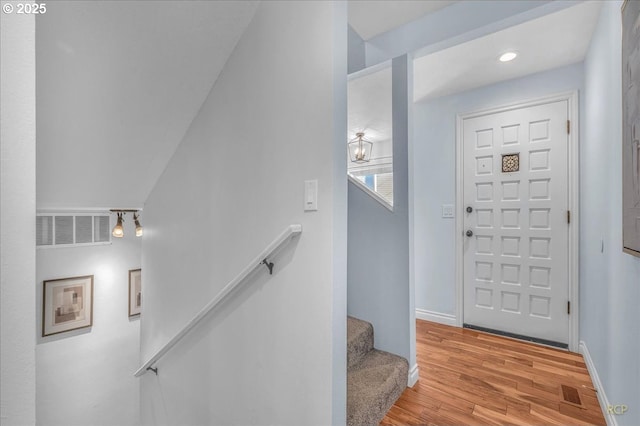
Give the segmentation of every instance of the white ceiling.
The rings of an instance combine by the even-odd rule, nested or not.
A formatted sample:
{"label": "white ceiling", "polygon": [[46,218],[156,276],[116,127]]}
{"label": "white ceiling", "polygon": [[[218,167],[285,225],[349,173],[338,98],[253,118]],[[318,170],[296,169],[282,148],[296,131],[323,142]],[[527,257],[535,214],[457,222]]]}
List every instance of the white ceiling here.
{"label": "white ceiling", "polygon": [[431,13],[455,3],[455,1],[443,0],[424,0],[420,1],[414,0],[350,0],[348,3],[348,20],[350,25],[364,40],[368,40],[378,35],[417,19],[429,13]]}
{"label": "white ceiling", "polygon": [[258,2],[236,1],[154,1],[55,1],[48,5],[46,15],[38,16],[36,24],[37,102],[37,208],[61,208],[138,207],[142,205],[181,140],[254,13]]}
{"label": "white ceiling", "polygon": [[[498,82],[579,62],[584,59],[597,21],[601,3],[588,1],[549,15],[416,59],[414,63],[414,101],[442,96],[464,91]],[[498,62],[498,56],[509,50],[516,50],[519,54],[516,59],[507,63]]]}

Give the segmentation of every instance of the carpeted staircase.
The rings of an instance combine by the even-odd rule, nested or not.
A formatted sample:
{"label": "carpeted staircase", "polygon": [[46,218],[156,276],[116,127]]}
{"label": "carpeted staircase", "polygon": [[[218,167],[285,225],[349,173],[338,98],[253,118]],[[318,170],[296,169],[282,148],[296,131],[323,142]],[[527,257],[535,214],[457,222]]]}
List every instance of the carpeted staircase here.
{"label": "carpeted staircase", "polygon": [[401,357],[387,352],[374,349],[373,327],[370,323],[348,316],[347,321],[347,426],[369,426],[378,425],[385,415],[407,386],[408,374],[408,361]]}

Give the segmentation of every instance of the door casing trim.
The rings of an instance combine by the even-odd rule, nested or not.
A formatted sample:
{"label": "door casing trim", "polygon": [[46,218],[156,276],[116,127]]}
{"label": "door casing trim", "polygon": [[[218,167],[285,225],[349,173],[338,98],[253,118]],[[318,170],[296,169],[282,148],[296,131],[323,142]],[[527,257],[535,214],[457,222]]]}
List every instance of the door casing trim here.
{"label": "door casing trim", "polygon": [[568,257],[569,301],[571,305],[571,312],[569,318],[569,334],[568,339],[569,351],[578,352],[579,348],[579,233],[580,226],[579,203],[579,178],[580,174],[579,165],[579,105],[578,90],[573,90],[511,104],[460,114],[456,118],[456,201],[457,211],[455,223],[455,284],[456,300],[455,313],[457,326],[462,327],[464,322],[463,299],[463,248],[464,244],[463,207],[463,187],[464,183],[463,162],[464,158],[463,143],[463,121],[468,119],[528,107],[566,100],[568,109],[568,117],[571,122],[570,131],[568,138],[568,205],[571,212],[571,220],[568,231]]}

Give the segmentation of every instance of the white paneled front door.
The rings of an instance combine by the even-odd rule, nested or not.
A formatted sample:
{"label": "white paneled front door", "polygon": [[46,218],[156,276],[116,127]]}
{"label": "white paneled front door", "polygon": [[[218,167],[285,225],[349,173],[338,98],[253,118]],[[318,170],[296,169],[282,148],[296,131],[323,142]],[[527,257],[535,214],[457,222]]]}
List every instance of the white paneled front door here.
{"label": "white paneled front door", "polygon": [[563,344],[569,342],[568,188],[568,100],[547,103],[467,118],[462,121],[463,141],[463,220],[465,236],[463,250],[463,319],[466,324]]}

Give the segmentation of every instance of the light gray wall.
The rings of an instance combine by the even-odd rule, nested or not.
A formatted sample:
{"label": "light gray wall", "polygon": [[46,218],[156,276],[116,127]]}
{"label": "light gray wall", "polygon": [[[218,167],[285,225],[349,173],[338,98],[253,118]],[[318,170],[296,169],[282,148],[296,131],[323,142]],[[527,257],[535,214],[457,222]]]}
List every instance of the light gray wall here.
{"label": "light gray wall", "polygon": [[365,67],[365,42],[353,28],[348,24],[348,74],[361,70]]}
{"label": "light gray wall", "polygon": [[[145,205],[145,236],[142,259],[145,287],[145,299],[141,329],[141,353],[144,360],[164,344],[289,224],[302,223],[304,233],[276,259],[272,277],[262,268],[233,297],[157,363],[160,375],[148,374],[141,377],[142,424],[262,424],[299,425],[344,424],[346,379],[345,234],[335,234],[346,229],[346,29],[346,9],[341,2],[261,2],[253,19]],[[317,178],[319,192],[318,211],[304,213],[303,181]]]}
{"label": "light gray wall", "polygon": [[361,189],[349,182],[348,233],[348,314],[370,322],[374,325],[376,347],[405,357],[412,367],[415,363],[415,339],[410,338],[415,329],[411,306],[413,294],[410,287],[409,262],[408,181],[409,93],[410,61],[405,56],[392,60],[392,71],[394,203],[393,212],[389,211]]}
{"label": "light gray wall", "polygon": [[43,426],[126,425],[138,425],[140,420],[139,380],[132,375],[139,365],[139,317],[128,318],[128,270],[140,268],[141,256],[141,238],[137,238],[129,233],[123,239],[113,239],[112,245],[104,245],[64,248],[43,248],[37,250],[36,319],[42,318],[43,280],[88,275],[94,275],[93,300],[93,324],[91,328],[42,337],[42,322],[37,320],[36,381],[37,424]]}
{"label": "light gray wall", "polygon": [[[414,137],[412,158],[414,162],[413,183],[414,250],[415,304],[417,309],[438,314],[455,315],[455,219],[442,217],[442,204],[455,204],[455,170],[456,114],[509,104],[571,90],[582,90],[583,84],[582,63],[558,69],[504,82],[478,89],[433,100],[420,102],[414,105]],[[461,214],[463,206],[458,206],[455,214]]]}
{"label": "light gray wall", "polygon": [[622,226],[621,137],[621,52],[620,1],[603,2],[600,18],[585,61],[585,131],[581,139],[581,257],[580,261],[581,295],[580,339],[585,343],[594,362],[610,404],[627,404],[629,412],[616,417],[618,425],[640,425],[640,308],[640,260],[622,252]]}
{"label": "light gray wall", "polygon": [[[1,254],[0,313],[0,360],[0,417],[2,425],[30,425],[35,423],[35,340],[34,335],[35,301],[35,166],[35,15],[0,13],[0,79],[1,85],[0,128],[0,250]],[[3,6],[10,5],[17,8],[18,2],[3,2]]]}
{"label": "light gray wall", "polygon": [[335,2],[333,8],[333,43],[334,57],[339,59],[333,61],[333,168],[332,185],[333,189],[332,254],[333,307],[332,328],[333,353],[332,382],[332,425],[344,424],[346,420],[346,403],[347,397],[346,374],[346,342],[347,338],[346,325],[347,299],[347,211],[348,207],[347,190],[347,169],[344,143],[347,132],[347,62],[341,59],[347,56],[347,33],[343,30],[347,25],[347,2]]}

